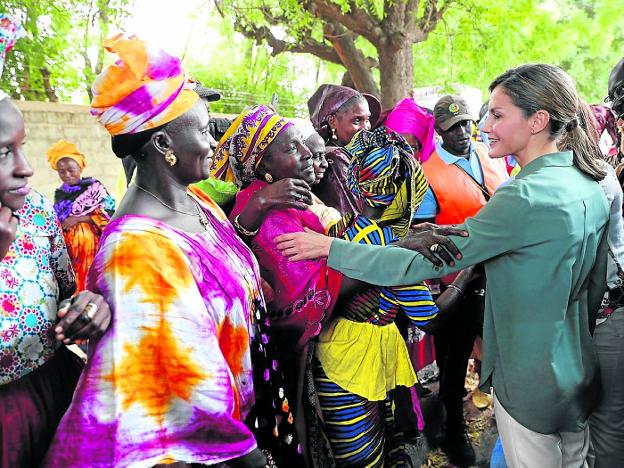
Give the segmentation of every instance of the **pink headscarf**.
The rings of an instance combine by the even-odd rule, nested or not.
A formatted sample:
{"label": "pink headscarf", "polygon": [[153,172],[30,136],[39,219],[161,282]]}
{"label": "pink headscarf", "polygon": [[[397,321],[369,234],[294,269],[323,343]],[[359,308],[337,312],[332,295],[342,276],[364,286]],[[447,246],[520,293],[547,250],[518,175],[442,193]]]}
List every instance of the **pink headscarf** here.
{"label": "pink headscarf", "polygon": [[434,117],[424,108],[416,104],[413,98],[405,98],[400,101],[388,115],[383,125],[400,134],[410,134],[415,136],[422,145],[417,157],[420,162],[424,162],[429,158],[435,147]]}

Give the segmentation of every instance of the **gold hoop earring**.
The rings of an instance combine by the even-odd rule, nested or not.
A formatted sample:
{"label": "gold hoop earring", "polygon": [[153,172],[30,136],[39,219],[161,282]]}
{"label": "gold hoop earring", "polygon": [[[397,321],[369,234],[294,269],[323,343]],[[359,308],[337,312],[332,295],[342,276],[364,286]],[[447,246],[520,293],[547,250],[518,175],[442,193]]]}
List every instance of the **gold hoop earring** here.
{"label": "gold hoop earring", "polygon": [[274,179],[273,178],[271,174],[267,173],[265,173],[264,177],[267,183],[272,183]]}
{"label": "gold hoop earring", "polygon": [[171,166],[174,166],[177,162],[177,158],[172,150],[167,150],[164,156],[165,161]]}

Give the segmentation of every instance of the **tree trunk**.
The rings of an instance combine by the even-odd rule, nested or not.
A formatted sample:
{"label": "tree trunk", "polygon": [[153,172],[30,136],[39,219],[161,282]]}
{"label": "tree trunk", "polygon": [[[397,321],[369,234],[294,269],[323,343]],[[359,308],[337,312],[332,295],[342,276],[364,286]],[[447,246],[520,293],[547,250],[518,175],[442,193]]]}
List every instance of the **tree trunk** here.
{"label": "tree trunk", "polygon": [[387,46],[378,48],[381,91],[381,101],[383,109],[392,108],[401,99],[411,95],[413,88],[413,56],[411,43],[405,43],[402,48],[397,50]]}
{"label": "tree trunk", "polygon": [[59,100],[55,90],[51,83],[50,79],[51,75],[50,71],[46,68],[43,67],[39,69],[42,76],[44,86],[44,90],[47,97],[50,102],[58,102]]}
{"label": "tree trunk", "polygon": [[358,91],[379,96],[379,89],[374,79],[368,60],[360,50],[355,45],[353,34],[341,26],[336,24],[326,23],[324,29],[324,33],[326,38],[332,45],[349,74],[352,81]]}

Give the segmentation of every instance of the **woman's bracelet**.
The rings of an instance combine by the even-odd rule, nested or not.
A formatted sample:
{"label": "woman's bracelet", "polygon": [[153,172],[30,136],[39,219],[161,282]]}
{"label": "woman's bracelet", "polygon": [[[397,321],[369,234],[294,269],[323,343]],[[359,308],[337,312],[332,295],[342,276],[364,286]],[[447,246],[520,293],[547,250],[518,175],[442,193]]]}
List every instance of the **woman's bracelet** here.
{"label": "woman's bracelet", "polygon": [[461,288],[460,288],[454,284],[451,284],[447,285],[448,290],[449,289],[452,289],[456,291],[462,298],[465,298],[465,295]]}
{"label": "woman's bracelet", "polygon": [[257,234],[259,229],[257,229],[253,231],[248,230],[242,226],[239,222],[239,215],[238,215],[233,219],[233,224],[236,230],[241,234],[248,237],[253,237]]}

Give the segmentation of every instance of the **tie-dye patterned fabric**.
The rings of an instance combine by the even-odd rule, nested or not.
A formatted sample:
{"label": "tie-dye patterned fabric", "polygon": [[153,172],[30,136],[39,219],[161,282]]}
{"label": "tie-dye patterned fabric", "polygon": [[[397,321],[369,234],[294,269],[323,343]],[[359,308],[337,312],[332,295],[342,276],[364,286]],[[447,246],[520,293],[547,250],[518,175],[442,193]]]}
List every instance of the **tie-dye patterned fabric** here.
{"label": "tie-dye patterned fabric", "polygon": [[135,36],[127,36],[118,34],[106,40],[103,45],[106,50],[119,56],[118,60],[103,70],[96,79],[92,88],[94,97],[91,106],[91,112],[112,136],[116,135],[136,133],[163,125],[182,115],[193,106],[199,97],[188,85],[179,59],[142,41]]}
{"label": "tie-dye patterned fabric", "polygon": [[76,391],[73,402],[61,423],[49,454],[46,467],[145,467],[176,461],[191,463],[216,464],[246,454],[256,447],[254,436],[244,423],[254,401],[250,343],[254,338],[253,318],[263,306],[257,264],[251,252],[237,236],[219,208],[208,199],[193,191],[210,220],[210,227],[203,233],[186,233],[144,216],[127,215],[113,221],[106,229],[89,275],[88,286],[105,297],[113,312],[113,324],[93,349]]}

